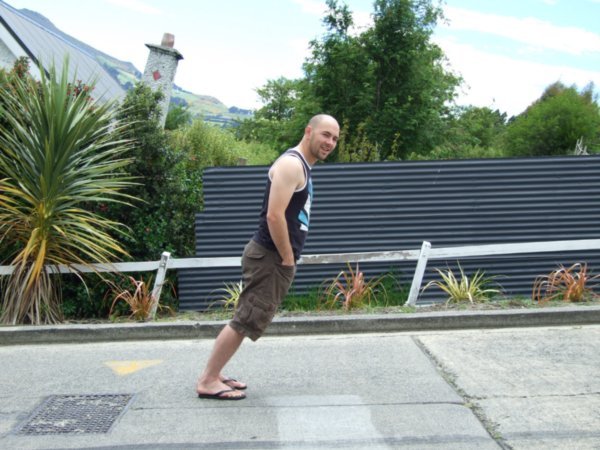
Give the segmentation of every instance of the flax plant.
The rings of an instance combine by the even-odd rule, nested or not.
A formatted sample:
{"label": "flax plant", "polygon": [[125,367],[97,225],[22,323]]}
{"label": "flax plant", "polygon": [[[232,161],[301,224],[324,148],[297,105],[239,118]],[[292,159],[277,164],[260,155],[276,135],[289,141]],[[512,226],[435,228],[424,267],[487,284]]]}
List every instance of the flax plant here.
{"label": "flax plant", "polygon": [[82,84],[70,83],[68,79],[68,63],[67,59],[60,74],[52,67],[47,75],[42,68],[40,82],[26,76],[0,86],[3,107],[0,111],[6,123],[0,129],[0,173],[3,179],[0,200],[0,241],[4,248],[15,248],[4,263],[14,267],[12,275],[2,278],[1,322],[7,324],[29,323],[36,324],[61,322],[60,278],[47,268],[57,265],[87,264],[114,260],[126,253],[114,236],[126,235],[126,228],[95,213],[90,207],[97,202],[127,202],[133,199],[121,191],[133,182],[122,170],[131,162],[125,155],[131,143],[121,138],[124,125],[114,121],[114,104],[94,102],[85,90],[76,89]]}
{"label": "flax plant", "polygon": [[432,280],[423,288],[423,292],[431,286],[436,286],[448,295],[446,303],[462,303],[460,302],[480,303],[487,302],[492,295],[499,294],[501,290],[489,287],[494,281],[495,276],[486,277],[485,272],[478,270],[469,278],[464,272],[459,263],[458,266],[460,275],[458,278],[453,271],[449,268],[445,271],[435,268],[442,280]]}
{"label": "flax plant", "polygon": [[[152,319],[152,311],[155,301],[152,288],[152,276],[146,282],[142,279],[138,280],[133,277],[129,276],[125,279],[130,288],[122,287],[122,283],[117,283],[110,280],[105,280],[111,289],[107,295],[112,294],[114,297],[108,317],[115,318],[118,316],[117,307],[120,303],[125,303],[128,307],[130,311],[129,318],[139,321],[146,321]],[[167,306],[157,304],[158,309],[169,311],[169,313],[174,312]]]}
{"label": "flax plant", "polygon": [[216,301],[212,303],[209,307],[210,307],[219,302],[224,310],[234,310],[237,306],[240,296],[243,290],[243,281],[242,280],[235,282],[225,283],[225,286],[216,290],[215,292],[220,292],[222,293]]}
{"label": "flax plant", "polygon": [[384,303],[387,304],[387,292],[384,285],[385,275],[379,277],[366,280],[362,271],[360,271],[358,262],[354,271],[348,262],[348,271],[343,270],[334,278],[323,283],[324,287],[321,297],[321,302],[326,309],[333,309],[341,305],[347,311],[354,308],[362,308],[376,303],[378,296],[382,298]]}
{"label": "flax plant", "polygon": [[591,275],[586,263],[577,263],[567,268],[563,264],[557,269],[546,275],[537,277],[534,283],[532,296],[533,300],[539,303],[544,303],[557,300],[561,300],[567,302],[581,302],[600,297],[600,296],[593,291],[598,288],[598,281],[600,278],[600,274],[595,275]]}

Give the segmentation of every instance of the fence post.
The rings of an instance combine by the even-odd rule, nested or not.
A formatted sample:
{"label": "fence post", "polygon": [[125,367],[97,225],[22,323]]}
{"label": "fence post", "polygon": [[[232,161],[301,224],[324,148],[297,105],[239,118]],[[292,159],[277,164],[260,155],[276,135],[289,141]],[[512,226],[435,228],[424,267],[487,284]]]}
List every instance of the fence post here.
{"label": "fence post", "polygon": [[428,259],[429,251],[431,248],[431,244],[427,241],[423,241],[422,247],[416,267],[412,282],[411,287],[406,305],[411,306],[415,306],[417,301],[422,281],[426,267]]}
{"label": "fence post", "polygon": [[146,319],[148,320],[156,318],[155,317],[158,306],[161,293],[162,287],[163,286],[170,257],[170,252],[163,252],[159,264],[157,271],[153,289],[152,292],[152,306],[150,310]]}

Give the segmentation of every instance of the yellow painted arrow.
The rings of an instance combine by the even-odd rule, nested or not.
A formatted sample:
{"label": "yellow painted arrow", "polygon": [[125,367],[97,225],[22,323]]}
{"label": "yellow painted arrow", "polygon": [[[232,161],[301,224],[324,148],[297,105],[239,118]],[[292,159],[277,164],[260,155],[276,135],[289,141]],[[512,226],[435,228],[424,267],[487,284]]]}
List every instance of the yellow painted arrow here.
{"label": "yellow painted arrow", "polygon": [[164,361],[162,360],[138,360],[134,361],[106,361],[104,364],[110,368],[118,375],[124,376],[146,368],[160,364]]}

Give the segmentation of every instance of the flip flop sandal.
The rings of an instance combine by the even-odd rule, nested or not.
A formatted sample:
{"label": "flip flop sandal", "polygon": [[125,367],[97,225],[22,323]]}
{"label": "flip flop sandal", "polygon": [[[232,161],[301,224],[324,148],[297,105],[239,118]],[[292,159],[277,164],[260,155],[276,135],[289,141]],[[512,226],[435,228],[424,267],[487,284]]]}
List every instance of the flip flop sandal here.
{"label": "flip flop sandal", "polygon": [[223,382],[223,383],[232,388],[238,390],[245,390],[247,387],[247,385],[240,386],[236,386],[232,384],[235,383],[242,383],[237,380],[233,378],[227,378],[221,381]]}
{"label": "flip flop sandal", "polygon": [[236,392],[236,389],[227,389],[229,390],[224,390],[217,392],[213,394],[206,394],[198,393],[198,397],[203,399],[226,400],[239,400],[247,398],[245,394],[237,396],[233,396],[223,395],[229,392]]}

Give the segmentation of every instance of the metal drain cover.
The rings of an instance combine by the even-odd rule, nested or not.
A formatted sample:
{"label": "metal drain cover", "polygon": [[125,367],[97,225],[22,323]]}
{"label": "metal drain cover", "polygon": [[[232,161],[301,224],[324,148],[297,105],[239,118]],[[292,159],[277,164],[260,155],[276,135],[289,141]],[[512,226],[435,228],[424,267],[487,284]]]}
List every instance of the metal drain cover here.
{"label": "metal drain cover", "polygon": [[67,434],[107,433],[126,408],[133,397],[131,394],[104,394],[102,395],[56,395],[48,397],[18,429],[16,434],[32,435]]}

